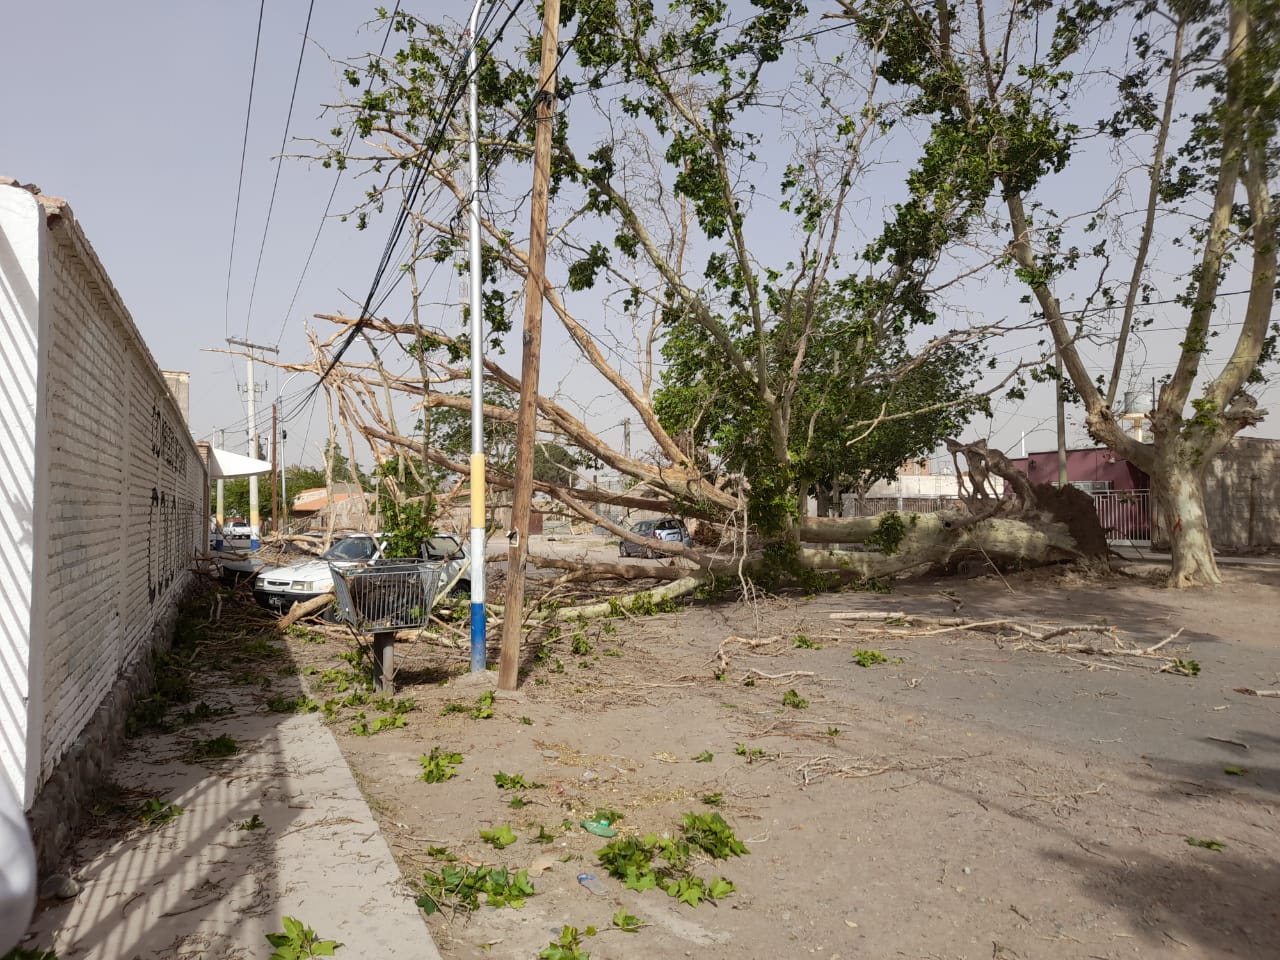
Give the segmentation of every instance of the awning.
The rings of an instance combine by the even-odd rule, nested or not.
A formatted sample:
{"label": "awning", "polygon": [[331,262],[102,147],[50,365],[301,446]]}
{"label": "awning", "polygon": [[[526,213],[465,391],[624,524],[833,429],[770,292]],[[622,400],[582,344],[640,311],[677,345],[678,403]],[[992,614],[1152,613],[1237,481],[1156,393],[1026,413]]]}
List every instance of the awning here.
{"label": "awning", "polygon": [[211,447],[209,462],[209,475],[211,479],[249,476],[270,473],[273,468],[270,462]]}

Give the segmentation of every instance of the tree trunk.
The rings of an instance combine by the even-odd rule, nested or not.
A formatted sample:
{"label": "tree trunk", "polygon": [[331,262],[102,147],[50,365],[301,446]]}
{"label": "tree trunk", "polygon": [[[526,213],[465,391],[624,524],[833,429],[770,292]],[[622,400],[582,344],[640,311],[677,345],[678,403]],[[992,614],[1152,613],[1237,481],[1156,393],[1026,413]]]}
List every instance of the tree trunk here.
{"label": "tree trunk", "polygon": [[1221,584],[1222,580],[1213,551],[1204,499],[1202,471],[1191,464],[1191,453],[1179,444],[1170,444],[1176,449],[1162,458],[1151,475],[1152,489],[1169,536],[1172,561],[1169,585],[1178,588]]}

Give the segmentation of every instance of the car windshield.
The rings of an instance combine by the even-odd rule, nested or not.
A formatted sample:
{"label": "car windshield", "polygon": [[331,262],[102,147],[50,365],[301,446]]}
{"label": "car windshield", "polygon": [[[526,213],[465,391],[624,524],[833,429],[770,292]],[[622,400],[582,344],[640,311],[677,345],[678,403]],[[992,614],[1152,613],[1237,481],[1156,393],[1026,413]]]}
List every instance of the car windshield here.
{"label": "car windshield", "polygon": [[460,551],[459,542],[451,537],[442,536],[428,538],[425,543],[426,550],[425,555],[427,559],[446,559],[452,557]]}
{"label": "car windshield", "polygon": [[656,529],[661,530],[678,530],[682,527],[680,521],[673,519],[664,519],[656,522]]}
{"label": "car windshield", "polygon": [[635,524],[632,529],[633,532],[643,534],[648,532],[654,529],[654,521],[642,521]]}
{"label": "car windshield", "polygon": [[376,543],[369,537],[349,537],[337,542],[324,554],[323,558],[330,561],[359,561],[372,559],[376,552]]}

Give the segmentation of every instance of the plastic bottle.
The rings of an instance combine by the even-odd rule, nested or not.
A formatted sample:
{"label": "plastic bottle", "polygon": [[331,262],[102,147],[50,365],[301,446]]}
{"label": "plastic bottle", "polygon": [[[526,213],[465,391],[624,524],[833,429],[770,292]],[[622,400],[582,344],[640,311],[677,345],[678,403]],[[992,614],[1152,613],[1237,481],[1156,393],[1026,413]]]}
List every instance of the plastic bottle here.
{"label": "plastic bottle", "polygon": [[587,873],[578,875],[577,880],[579,884],[595,895],[605,895],[607,891],[603,883],[593,874]]}

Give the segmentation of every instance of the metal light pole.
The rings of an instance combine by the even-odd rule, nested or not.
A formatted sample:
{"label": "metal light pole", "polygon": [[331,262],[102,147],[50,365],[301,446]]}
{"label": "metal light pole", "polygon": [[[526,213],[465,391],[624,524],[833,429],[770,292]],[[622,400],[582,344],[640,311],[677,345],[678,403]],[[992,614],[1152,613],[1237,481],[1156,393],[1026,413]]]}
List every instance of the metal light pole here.
{"label": "metal light pole", "polygon": [[470,484],[471,624],[470,664],[472,673],[486,669],[485,500],[485,468],[483,420],[483,325],[481,298],[480,188],[478,149],[478,111],[477,64],[478,24],[481,0],[477,0],[471,13],[468,31],[470,46],[468,60],[469,81],[468,90],[469,113],[470,251],[469,291],[470,299],[471,428]]}

